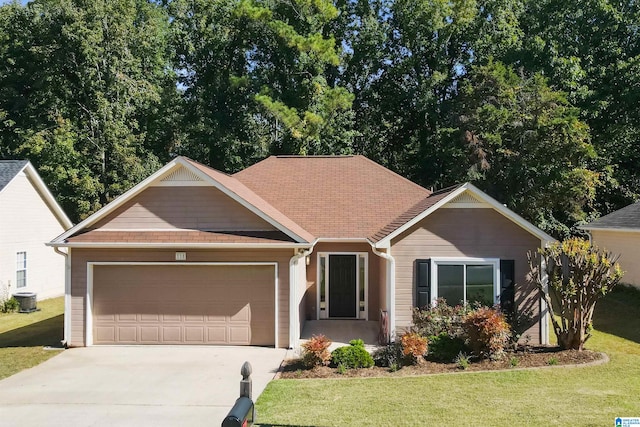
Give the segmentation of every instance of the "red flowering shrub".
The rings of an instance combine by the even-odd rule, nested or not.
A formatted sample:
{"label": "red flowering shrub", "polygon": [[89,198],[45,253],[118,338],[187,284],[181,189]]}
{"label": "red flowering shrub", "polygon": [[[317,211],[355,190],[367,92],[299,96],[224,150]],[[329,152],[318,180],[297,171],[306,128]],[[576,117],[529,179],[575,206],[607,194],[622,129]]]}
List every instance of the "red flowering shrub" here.
{"label": "red flowering shrub", "polygon": [[494,359],[502,356],[510,338],[510,327],[502,313],[492,308],[484,307],[480,307],[466,315],[462,323],[462,327],[468,339],[468,345],[476,355]]}
{"label": "red flowering shrub", "polygon": [[328,349],[332,342],[324,335],[315,335],[302,345],[303,352],[302,357],[302,361],[304,365],[310,368],[323,365],[328,365],[331,359],[331,354]]}
{"label": "red flowering shrub", "polygon": [[401,336],[402,352],[404,356],[411,356],[415,360],[426,354],[428,342],[427,338],[423,337],[416,333],[412,332],[407,332]]}

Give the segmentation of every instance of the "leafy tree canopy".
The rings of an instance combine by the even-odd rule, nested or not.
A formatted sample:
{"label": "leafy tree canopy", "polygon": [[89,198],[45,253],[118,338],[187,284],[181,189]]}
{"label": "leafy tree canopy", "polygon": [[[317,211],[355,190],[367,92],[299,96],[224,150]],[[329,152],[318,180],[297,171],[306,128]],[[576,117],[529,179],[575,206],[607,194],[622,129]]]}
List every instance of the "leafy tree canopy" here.
{"label": "leafy tree canopy", "polygon": [[580,0],[278,0],[36,0],[25,5],[16,2],[0,6],[0,157],[30,158],[72,218],[76,221],[95,211],[175,155],[185,155],[226,172],[235,172],[271,154],[363,154],[426,187],[438,188],[469,179],[531,221],[559,238],[576,233],[576,225],[640,198],[640,156],[635,144],[639,130],[640,70],[640,6],[636,1]]}

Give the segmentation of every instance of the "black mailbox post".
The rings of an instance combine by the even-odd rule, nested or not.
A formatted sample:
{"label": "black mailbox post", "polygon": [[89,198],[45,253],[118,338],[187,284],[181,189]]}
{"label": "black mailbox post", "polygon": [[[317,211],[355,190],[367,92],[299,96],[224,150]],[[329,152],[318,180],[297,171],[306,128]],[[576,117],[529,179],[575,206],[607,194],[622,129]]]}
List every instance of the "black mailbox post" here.
{"label": "black mailbox post", "polygon": [[254,405],[251,399],[247,397],[239,397],[232,408],[222,422],[222,427],[247,427],[252,426],[254,421],[253,417],[254,411]]}
{"label": "black mailbox post", "polygon": [[252,426],[255,421],[255,409],[252,397],[252,380],[250,377],[252,370],[251,364],[247,361],[243,365],[241,369],[242,380],[240,382],[240,397],[238,398],[226,417],[223,420],[221,426],[224,427],[247,427]]}

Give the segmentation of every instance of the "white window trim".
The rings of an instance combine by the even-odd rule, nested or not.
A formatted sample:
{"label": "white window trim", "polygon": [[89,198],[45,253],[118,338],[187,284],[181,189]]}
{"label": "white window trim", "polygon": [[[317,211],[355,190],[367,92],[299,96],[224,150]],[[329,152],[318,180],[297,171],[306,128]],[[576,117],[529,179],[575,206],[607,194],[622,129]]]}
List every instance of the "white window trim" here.
{"label": "white window trim", "polygon": [[[316,269],[317,297],[317,314],[316,319],[331,319],[329,316],[329,290],[330,286],[329,281],[329,255],[352,255],[356,257],[356,316],[354,320],[369,320],[368,316],[369,312],[368,308],[369,296],[369,267],[368,252],[319,252],[317,255]],[[365,296],[364,319],[360,318],[360,288],[364,285],[360,283],[360,257],[364,257],[365,269],[364,286]],[[325,257],[325,290],[325,315],[321,317],[321,313],[320,302],[321,304],[320,275],[321,271],[320,266],[320,258]]]}
{"label": "white window trim", "polygon": [[[24,289],[28,287],[28,255],[26,250],[21,250],[16,252],[16,290],[19,289]],[[19,282],[18,281],[18,272],[20,271],[24,271],[24,286],[18,286]],[[20,268],[18,268],[18,255],[22,253],[24,253],[24,267]]]}
{"label": "white window trim", "polygon": [[274,303],[275,307],[274,314],[275,317],[274,322],[275,325],[274,330],[274,348],[279,348],[278,330],[279,324],[279,297],[278,262],[178,262],[110,262],[87,262],[87,276],[85,328],[85,347],[93,346],[93,286],[94,266],[108,266],[113,265],[117,266],[124,265],[140,265],[147,266],[151,265],[166,266],[274,266]]}
{"label": "white window trim", "polygon": [[[431,257],[430,276],[430,289],[432,297],[431,303],[434,304],[438,296],[438,278],[437,265],[492,265],[494,269],[494,304],[499,303],[500,287],[500,258],[479,258],[457,257]],[[466,302],[466,267],[464,270],[465,274],[464,299]]]}

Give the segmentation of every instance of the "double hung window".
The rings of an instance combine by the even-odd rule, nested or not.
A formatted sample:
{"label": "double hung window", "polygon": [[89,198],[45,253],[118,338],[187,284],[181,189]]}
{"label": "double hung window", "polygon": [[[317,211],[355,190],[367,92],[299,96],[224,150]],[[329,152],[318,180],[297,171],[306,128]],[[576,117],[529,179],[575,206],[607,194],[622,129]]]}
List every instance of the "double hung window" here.
{"label": "double hung window", "polygon": [[16,280],[16,288],[23,288],[27,286],[27,252],[17,252],[17,257]]}

